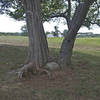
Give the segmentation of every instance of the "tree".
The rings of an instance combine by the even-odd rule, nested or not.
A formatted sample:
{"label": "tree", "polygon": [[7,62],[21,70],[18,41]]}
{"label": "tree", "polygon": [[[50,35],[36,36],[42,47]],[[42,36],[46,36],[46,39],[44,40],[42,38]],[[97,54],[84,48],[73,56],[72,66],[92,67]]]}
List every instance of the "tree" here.
{"label": "tree", "polygon": [[25,25],[21,27],[21,31],[22,31],[21,35],[26,36],[27,36],[28,33],[27,26]]}
{"label": "tree", "polygon": [[[99,2],[100,4],[99,0],[60,0],[60,2],[57,0],[53,1],[55,0],[49,0],[51,1],[47,1],[49,2],[43,5],[47,8],[49,9],[45,9],[48,11],[45,11],[43,8],[42,12],[44,10],[43,15],[44,20],[48,21],[52,19],[50,18],[57,18],[61,17],[65,19],[67,23],[68,28],[68,32],[66,34],[60,50],[58,60],[57,62],[63,67],[69,65],[71,63],[71,59],[72,53],[73,48],[76,36],[78,31],[82,25],[87,27],[90,28],[91,26],[91,25],[95,24],[99,26],[100,26],[100,20],[99,16],[100,7]],[[73,7],[72,3],[73,1],[74,6],[73,8],[72,5]]]}
{"label": "tree", "polygon": [[[68,32],[66,34],[60,50],[58,60],[57,62],[63,67],[68,65],[71,64],[71,60],[72,52],[76,36],[78,31],[82,25],[87,27],[90,28],[91,26],[91,25],[95,24],[99,26],[100,26],[100,17],[99,19],[100,13],[99,14],[100,9],[99,0],[60,0],[60,2],[55,2],[57,1],[59,0],[55,0],[55,1],[54,3],[53,0],[51,0],[44,6],[47,8],[48,8],[45,14],[45,11],[43,15],[44,17],[42,18],[46,18],[43,20],[46,20],[47,17],[47,21],[51,20],[51,18],[57,18],[61,17],[65,19],[67,23],[68,28]],[[73,8],[72,1],[73,2],[74,2],[73,4],[75,4]],[[55,4],[56,6],[53,5]]]}
{"label": "tree", "polygon": [[21,73],[23,73],[24,70],[30,67],[34,70],[35,67],[37,72],[38,69],[39,71],[39,68],[43,66],[47,63],[48,59],[48,47],[45,34],[44,31],[42,22],[40,14],[41,10],[40,12],[40,0],[23,0],[23,3],[26,15],[26,19],[29,36],[29,53],[28,62],[29,64],[23,68],[22,69],[20,73],[22,75],[19,76],[23,75]]}
{"label": "tree", "polygon": [[52,34],[48,31],[46,32],[45,33],[48,38],[49,33],[50,34]]}
{"label": "tree", "polygon": [[[26,66],[25,64],[24,66],[19,72],[19,78],[21,78],[25,73],[26,72],[30,71],[30,69],[33,74],[34,70],[38,71],[39,69],[47,63],[48,59],[48,47],[46,37],[44,31],[42,22],[41,17],[40,11],[41,13],[40,6],[40,0],[24,0],[16,2],[17,1],[13,1],[12,5],[7,2],[7,0],[5,3],[5,0],[3,2],[2,0],[3,7],[7,7],[6,8],[10,6],[13,6],[13,3],[16,3],[14,4],[18,3],[19,5],[23,5],[26,16],[27,27],[28,31],[29,43],[29,47],[28,58]],[[9,6],[7,6],[8,3]],[[5,4],[6,3],[6,6]]]}
{"label": "tree", "polygon": [[[74,12],[78,5],[82,2],[84,2],[84,0],[59,0],[61,1],[57,0],[49,0],[45,3],[46,2],[43,2],[42,7],[42,17],[44,21],[49,21],[53,18],[59,18],[61,17],[65,19],[67,23],[68,27],[69,27],[70,20],[67,19],[72,19],[72,18],[74,14]],[[99,16],[100,16],[99,14],[100,10],[99,11],[100,7],[100,3],[99,0],[96,0],[93,4],[89,10],[84,22],[82,25],[87,27],[90,28],[91,26],[91,25],[95,24],[99,26],[100,26],[100,20]]]}
{"label": "tree", "polygon": [[52,31],[53,36],[55,37],[59,37],[60,30],[59,32],[58,27],[59,26],[54,26],[55,31]]}
{"label": "tree", "polygon": [[[70,17],[67,17],[69,18],[67,20],[69,29],[68,32],[65,37],[61,46],[61,47],[58,59],[58,63],[62,66],[64,66],[62,67],[66,66],[71,63],[71,59],[72,53],[73,48],[76,36],[78,31],[82,25],[85,19],[90,7],[96,0],[84,0],[84,2],[79,2],[79,3],[76,9],[73,18],[72,16],[72,20],[70,20]],[[68,14],[68,16],[71,16],[70,15],[70,11]],[[68,0],[69,2],[71,1],[69,0]]]}
{"label": "tree", "polygon": [[65,37],[68,31],[68,30],[65,29],[61,35],[64,37]]}
{"label": "tree", "polygon": [[[96,2],[96,5],[98,4],[98,0],[48,0],[48,1],[44,0],[41,2],[41,5],[42,5],[42,19],[43,19],[43,21],[49,21],[51,18],[54,18],[54,17],[62,17],[66,19],[68,25],[68,31],[67,34],[65,36],[59,53],[58,60],[57,61],[61,67],[63,67],[66,66],[71,63],[71,56],[72,56],[73,45],[74,46],[75,38],[76,38],[77,33],[80,28],[82,25],[90,26],[91,24],[88,25],[86,24],[86,21],[88,21],[90,23],[99,25],[100,22],[100,19],[94,20],[94,21],[92,19],[90,21],[86,20],[88,18],[88,14],[89,11],[91,12],[91,15],[93,15],[93,11],[94,13],[97,13],[95,19],[98,18],[99,15],[99,13],[97,13],[97,9],[95,10],[90,11],[92,8],[95,9],[93,3]],[[22,69],[23,70],[25,69],[25,67],[34,65],[37,69],[45,63],[47,62],[48,49],[41,20],[41,16],[40,16],[40,3],[39,0],[29,0],[28,2],[27,0],[24,0],[23,4],[25,9],[25,10],[22,10],[25,11],[26,14],[27,24],[28,25],[28,32],[29,32],[29,62],[33,62],[26,66]],[[15,8],[15,11],[8,11],[3,10],[13,17],[15,14],[15,12],[19,13],[20,12],[20,7],[19,6],[20,5],[20,2],[19,2],[19,5],[16,2],[15,5],[17,4],[18,7]],[[75,2],[75,9],[72,8],[71,5],[73,1]],[[19,16],[16,18],[23,18],[23,17]],[[19,15],[23,15],[22,11],[21,12]],[[97,6],[99,10],[99,5]],[[19,7],[19,9],[16,9],[17,8]],[[34,54],[34,52],[36,53]],[[87,15],[87,17],[86,16]],[[84,22],[85,21],[85,23]]]}

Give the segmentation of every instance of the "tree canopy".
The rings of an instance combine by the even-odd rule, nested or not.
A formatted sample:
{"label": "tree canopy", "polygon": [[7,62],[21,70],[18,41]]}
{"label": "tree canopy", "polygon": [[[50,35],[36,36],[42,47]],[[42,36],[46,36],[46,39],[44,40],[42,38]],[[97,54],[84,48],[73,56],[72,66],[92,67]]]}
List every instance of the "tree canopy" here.
{"label": "tree canopy", "polygon": [[[41,7],[42,9],[41,14],[43,22],[48,21],[49,21],[53,18],[56,18],[61,17],[66,19],[67,23],[68,24],[69,24],[74,14],[75,9],[77,8],[78,4],[85,1],[86,0],[41,0]],[[13,18],[17,20],[25,20],[26,17],[23,6],[20,0],[0,0],[1,4],[0,2],[1,8],[0,6],[0,11],[2,14],[5,13]],[[84,22],[83,25],[89,28],[91,27],[91,25],[95,24],[99,26],[100,26],[100,4],[99,0],[98,0],[92,5],[91,6],[91,7],[88,13],[87,17],[86,17]]]}

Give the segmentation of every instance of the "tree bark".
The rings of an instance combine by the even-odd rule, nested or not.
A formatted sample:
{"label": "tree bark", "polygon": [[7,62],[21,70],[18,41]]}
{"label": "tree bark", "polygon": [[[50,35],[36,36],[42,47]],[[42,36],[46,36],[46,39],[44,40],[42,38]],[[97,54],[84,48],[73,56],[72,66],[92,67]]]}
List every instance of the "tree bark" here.
{"label": "tree bark", "polygon": [[19,77],[23,75],[21,73],[25,71],[24,70],[28,69],[29,66],[30,68],[30,64],[33,69],[35,68],[38,69],[47,63],[48,59],[48,46],[46,38],[44,31],[44,30],[40,14],[40,0],[23,0],[23,4],[25,9],[26,15],[26,19],[28,31],[29,41],[29,50],[28,59],[28,63],[31,63],[26,65],[28,66],[23,66],[26,68],[24,69],[23,67],[20,73],[19,75],[20,75]]}
{"label": "tree bark", "polygon": [[87,0],[84,2],[80,3],[75,12],[71,22],[70,25],[71,25],[69,30],[65,37],[61,46],[61,47],[58,58],[58,63],[59,63],[61,67],[65,67],[70,64],[71,64],[72,51],[73,51],[74,44],[78,30],[79,30],[88,12],[90,5],[96,0],[92,0],[93,2],[92,3],[88,3],[88,0]]}
{"label": "tree bark", "polygon": [[46,63],[48,59],[48,47],[45,34],[44,33],[43,25],[41,20],[40,11],[40,0],[25,0],[26,2],[26,10],[27,22],[29,37],[29,61],[34,63],[34,66],[40,67]]}

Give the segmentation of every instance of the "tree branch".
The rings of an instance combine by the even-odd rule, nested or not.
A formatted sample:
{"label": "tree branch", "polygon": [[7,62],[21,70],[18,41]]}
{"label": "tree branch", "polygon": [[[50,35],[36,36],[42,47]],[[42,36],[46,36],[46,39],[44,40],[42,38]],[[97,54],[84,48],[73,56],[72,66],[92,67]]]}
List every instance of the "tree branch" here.
{"label": "tree branch", "polygon": [[65,17],[64,13],[58,13],[60,14],[55,14],[50,16],[50,18],[61,17],[65,18],[63,17]]}
{"label": "tree branch", "polygon": [[100,28],[100,24],[95,21],[94,22],[89,20],[87,17],[86,19],[89,23],[93,25],[94,24],[95,26],[95,24],[99,26]]}
{"label": "tree branch", "polygon": [[71,20],[70,18],[71,14],[71,1],[70,0],[66,0],[68,1],[68,14],[66,16],[67,26],[68,24],[68,29],[70,29],[70,26],[71,22],[70,24]]}

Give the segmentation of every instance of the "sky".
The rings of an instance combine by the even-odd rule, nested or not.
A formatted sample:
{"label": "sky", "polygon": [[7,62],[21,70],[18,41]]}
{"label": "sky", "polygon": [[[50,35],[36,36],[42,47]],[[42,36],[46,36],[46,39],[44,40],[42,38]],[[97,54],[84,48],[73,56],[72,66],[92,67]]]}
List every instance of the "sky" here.
{"label": "sky", "polygon": [[[23,21],[17,21],[12,18],[11,18],[6,15],[0,15],[0,32],[21,32],[20,28],[21,30],[21,26],[25,25],[25,22]],[[56,26],[58,26],[60,31],[63,32],[64,29],[67,29],[67,25],[65,25],[61,22],[59,23],[53,22],[51,21],[50,23],[46,22],[43,24],[44,26],[45,31],[50,31],[48,32],[54,31],[54,26],[58,25]],[[80,29],[79,32],[93,32],[95,34],[100,34],[100,27],[94,26],[93,27],[91,30],[89,30],[85,27]]]}

